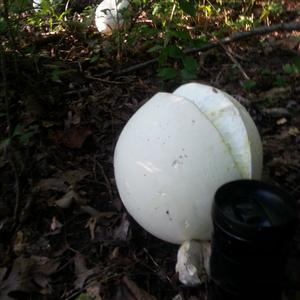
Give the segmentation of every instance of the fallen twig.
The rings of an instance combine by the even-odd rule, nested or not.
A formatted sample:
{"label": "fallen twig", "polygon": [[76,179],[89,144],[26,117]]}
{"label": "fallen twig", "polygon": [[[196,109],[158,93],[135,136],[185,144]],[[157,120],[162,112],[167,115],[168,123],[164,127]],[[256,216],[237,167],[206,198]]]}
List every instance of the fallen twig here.
{"label": "fallen twig", "polygon": [[[226,44],[231,43],[251,37],[259,35],[265,35],[272,32],[279,31],[300,31],[300,22],[291,22],[289,23],[284,23],[276,24],[269,26],[263,26],[257,27],[249,31],[238,32],[234,33],[230,36],[219,40],[215,40],[201,47],[197,48],[190,48],[183,51],[184,54],[189,54],[206,51],[220,46],[221,44],[225,45]],[[114,73],[116,76],[121,75],[132,72],[158,62],[160,58],[156,58],[149,60],[127,68],[121,70]],[[114,72],[110,70],[101,74],[101,76],[106,76]]]}
{"label": "fallen twig", "polygon": [[95,164],[99,169],[104,180],[105,181],[109,196],[111,201],[113,201],[113,195],[111,183],[105,172],[103,167],[101,163],[95,158],[93,160]]}
{"label": "fallen twig", "polygon": [[86,80],[87,79],[98,81],[105,83],[119,85],[128,84],[125,82],[114,81],[103,79],[98,77],[92,76],[85,76]]}
{"label": "fallen twig", "polygon": [[236,67],[237,67],[244,78],[245,80],[249,80],[250,78],[244,70],[241,65],[231,53],[226,47],[225,45],[220,42],[220,45],[224,50],[226,54]]}

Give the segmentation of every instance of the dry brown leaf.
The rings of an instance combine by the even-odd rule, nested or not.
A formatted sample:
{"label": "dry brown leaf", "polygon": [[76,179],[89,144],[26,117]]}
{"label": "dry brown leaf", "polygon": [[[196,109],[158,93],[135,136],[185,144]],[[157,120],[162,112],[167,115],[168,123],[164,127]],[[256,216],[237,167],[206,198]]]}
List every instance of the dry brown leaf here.
{"label": "dry brown leaf", "polygon": [[124,276],[122,280],[125,284],[126,286],[129,290],[136,300],[154,300],[157,298],[149,294],[144,290],[140,288],[131,280],[126,276]]}
{"label": "dry brown leaf", "polygon": [[282,107],[274,107],[270,108],[266,108],[262,109],[262,112],[269,115],[269,116],[274,117],[288,117],[290,116],[290,112],[286,108]]}
{"label": "dry brown leaf", "polygon": [[113,260],[116,259],[119,255],[120,251],[120,248],[119,247],[115,247],[109,257],[112,261]]}
{"label": "dry brown leaf", "polygon": [[44,295],[50,294],[51,292],[51,287],[49,283],[49,276],[55,273],[60,265],[59,261],[54,259],[52,260],[46,257],[36,256],[32,256],[31,259],[36,262],[35,263],[34,269],[32,274],[33,280],[34,281],[36,285],[40,287],[39,292],[40,293]]}
{"label": "dry brown leaf", "polygon": [[[48,277],[56,271],[59,265],[58,261],[50,260],[45,257],[32,256],[28,258],[20,257],[16,258],[14,262],[11,270],[7,279],[1,282],[0,283],[0,300],[9,300],[13,299],[9,296],[9,293],[17,291],[22,292],[28,292],[49,293],[49,286]],[[42,286],[38,285],[42,283]]]}
{"label": "dry brown leaf", "polygon": [[82,289],[87,279],[91,276],[98,273],[99,272],[99,268],[97,267],[90,269],[87,268],[86,263],[85,257],[82,254],[78,253],[77,252],[74,258],[75,273],[77,277],[77,278],[74,283],[74,287],[77,289]]}
{"label": "dry brown leaf", "polygon": [[88,269],[86,266],[85,257],[79,253],[77,253],[74,258],[75,273],[77,277],[77,278],[74,283],[74,285],[76,289],[81,289],[83,286],[88,275],[89,274],[87,274],[89,270]]}
{"label": "dry brown leaf", "polygon": [[24,231],[19,230],[16,234],[16,237],[14,241],[13,249],[15,253],[17,256],[21,255],[21,254],[25,248],[27,244],[26,242],[26,238],[23,232]]}
{"label": "dry brown leaf", "polygon": [[86,289],[88,296],[95,300],[102,300],[102,297],[100,295],[100,291],[101,291],[99,283],[96,282],[92,284]]}
{"label": "dry brown leaf", "polygon": [[72,170],[66,171],[63,175],[64,180],[70,184],[71,186],[75,186],[77,182],[79,182],[85,177],[91,174],[90,173],[90,172],[86,170],[80,169],[76,170]]}
{"label": "dry brown leaf", "polygon": [[73,127],[68,130],[67,129],[64,133],[61,141],[63,145],[69,148],[74,149],[80,149],[88,136],[92,135],[92,131],[88,128]]}
{"label": "dry brown leaf", "polygon": [[32,260],[28,259],[24,259],[23,257],[18,257],[14,262],[11,270],[9,274],[8,278],[0,283],[0,300],[10,300],[14,299],[9,296],[9,293],[16,291],[20,291],[27,292],[37,291],[37,289],[31,281],[30,273],[32,269],[33,264]]}
{"label": "dry brown leaf", "polygon": [[55,216],[52,219],[51,225],[50,226],[50,230],[53,232],[60,233],[61,229],[63,225],[59,222]]}
{"label": "dry brown leaf", "polygon": [[92,240],[96,239],[95,238],[95,230],[97,221],[96,217],[90,217],[92,218],[88,218],[90,219],[88,220],[86,225],[85,228],[89,228],[91,239]]}
{"label": "dry brown leaf", "polygon": [[290,95],[292,90],[291,87],[287,86],[288,87],[275,87],[265,92],[260,93],[260,94],[259,98],[262,99],[273,99],[271,100],[278,99],[285,99]]}
{"label": "dry brown leaf", "polygon": [[278,125],[283,125],[287,123],[287,119],[285,118],[281,118],[277,120],[276,123]]}
{"label": "dry brown leaf", "polygon": [[95,217],[97,222],[100,221],[102,220],[100,219],[110,219],[118,215],[117,214],[117,213],[113,211],[101,212],[100,212],[94,208],[88,205],[81,205],[80,209],[93,217]]}
{"label": "dry brown leaf", "polygon": [[29,258],[35,262],[35,266],[34,271],[36,273],[40,273],[44,275],[49,276],[56,272],[60,264],[58,260],[59,259],[49,259],[48,257],[42,256],[32,256]]}
{"label": "dry brown leaf", "polygon": [[123,284],[118,286],[117,285],[115,296],[114,295],[113,300],[137,300],[131,293],[127,287]]}
{"label": "dry brown leaf", "polygon": [[48,178],[40,181],[36,184],[34,188],[34,192],[43,192],[53,190],[53,191],[66,192],[68,188],[68,187],[65,183],[63,178]]}
{"label": "dry brown leaf", "polygon": [[0,283],[1,283],[5,276],[7,272],[7,268],[0,268]]}
{"label": "dry brown leaf", "polygon": [[72,204],[74,200],[77,201],[79,201],[79,196],[72,188],[71,190],[64,195],[64,196],[59,199],[55,201],[56,206],[63,208],[67,208]]}
{"label": "dry brown leaf", "polygon": [[121,223],[114,231],[114,232],[113,236],[115,240],[124,241],[128,241],[130,238],[130,222],[129,222],[127,214],[123,214],[122,218]]}

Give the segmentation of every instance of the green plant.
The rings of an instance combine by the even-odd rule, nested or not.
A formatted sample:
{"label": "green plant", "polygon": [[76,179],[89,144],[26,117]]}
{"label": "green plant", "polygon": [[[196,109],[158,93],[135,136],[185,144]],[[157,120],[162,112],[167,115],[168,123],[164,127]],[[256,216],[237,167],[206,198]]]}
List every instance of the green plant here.
{"label": "green plant", "polygon": [[63,0],[41,0],[40,5],[36,9],[34,14],[28,17],[28,23],[35,26],[42,27],[48,27],[50,32],[58,31],[64,28],[65,24],[65,18],[70,13],[69,9],[63,5]]}
{"label": "green plant", "polygon": [[273,1],[269,1],[271,0],[268,1],[262,5],[262,12],[260,18],[261,21],[266,20],[269,22],[269,17],[276,16],[277,16],[282,13],[283,9],[283,7],[282,2],[277,0]]}
{"label": "green plant", "polygon": [[31,125],[27,127],[21,124],[17,124],[12,133],[12,136],[4,139],[0,142],[0,148],[1,150],[5,150],[10,144],[15,143],[19,144],[21,146],[27,146],[30,142],[34,135],[38,133],[38,125]]}
{"label": "green plant", "polygon": [[283,76],[279,74],[277,74],[276,77],[274,84],[275,86],[282,87],[286,85],[287,83],[286,78]]}
{"label": "green plant", "polygon": [[289,75],[298,75],[300,72],[300,63],[296,61],[290,63],[288,63],[284,65],[283,64],[283,68],[282,66],[284,72]]}
{"label": "green plant", "polygon": [[247,90],[252,90],[255,86],[256,88],[256,84],[257,84],[255,80],[249,79],[250,80],[245,80],[241,83],[242,87],[246,89]]}

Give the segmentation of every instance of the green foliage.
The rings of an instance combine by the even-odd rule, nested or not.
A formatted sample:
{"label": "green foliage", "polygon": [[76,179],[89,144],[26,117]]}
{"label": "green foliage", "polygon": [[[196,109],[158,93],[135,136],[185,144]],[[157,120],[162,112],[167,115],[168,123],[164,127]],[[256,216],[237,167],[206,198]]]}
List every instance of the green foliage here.
{"label": "green foliage", "polygon": [[0,144],[0,148],[1,150],[5,150],[10,144],[15,143],[16,143],[21,146],[28,146],[34,135],[38,134],[38,125],[32,125],[27,127],[27,128],[23,125],[18,123],[14,130],[11,137],[6,138],[2,140]]}
{"label": "green foliage", "polygon": [[243,85],[241,86],[247,90],[251,90],[256,87],[256,83],[257,84],[255,80],[250,79],[248,80],[244,80],[241,85]]}
{"label": "green foliage", "polygon": [[[268,22],[283,13],[283,6],[281,0],[270,0],[258,2],[254,0],[232,1],[217,0],[213,1],[205,0],[198,1],[194,0],[162,0],[158,1],[148,0],[131,0],[131,9],[124,9],[121,13],[126,24],[132,24],[119,30],[114,30],[112,36],[106,37],[100,48],[108,55],[114,55],[119,59],[125,56],[127,49],[134,52],[141,45],[154,55],[159,57],[159,66],[158,73],[160,77],[166,80],[175,79],[185,81],[198,78],[199,66],[197,60],[191,56],[185,54],[184,49],[203,46],[214,37],[220,38],[236,30],[248,30],[262,23]],[[9,0],[9,6],[10,14],[20,14],[24,9],[32,12],[27,18],[28,24],[41,28],[45,31],[58,31],[63,29],[86,41],[90,46],[91,42],[87,40],[88,29],[94,22],[94,13],[95,7],[87,6],[78,18],[74,17],[69,18],[70,11],[65,6],[66,0],[42,0],[38,9],[32,10],[32,0]],[[96,63],[101,58],[99,45],[93,45],[91,49],[89,59],[90,63]],[[282,67],[285,74],[299,74],[299,68],[297,64],[292,62]],[[58,82],[63,74],[60,70],[52,70],[51,80]],[[7,33],[7,25],[4,19],[0,15],[0,33]],[[150,24],[136,22],[142,11],[146,16]],[[247,89],[252,89],[255,83],[245,81],[242,85]],[[216,23],[217,30],[207,32],[206,27]],[[14,22],[14,34],[18,35],[18,22]],[[33,50],[28,46],[29,52]]]}
{"label": "green foliage", "polygon": [[193,1],[183,0],[178,0],[179,6],[182,11],[187,14],[193,17],[197,16],[196,15],[196,10],[195,5]]}
{"label": "green foliage", "polygon": [[171,80],[175,79],[178,75],[177,71],[174,68],[170,67],[162,67],[158,69],[158,76],[164,80]]}
{"label": "green foliage", "polygon": [[10,0],[12,1],[8,1],[9,7],[9,11],[14,14],[18,14],[22,13],[31,8],[32,2],[29,0]]}
{"label": "green foliage", "polygon": [[262,11],[260,18],[260,20],[264,20],[272,16],[276,16],[280,15],[283,11],[283,8],[282,1],[267,1],[267,3],[263,4]]}
{"label": "green foliage", "polygon": [[69,10],[65,8],[63,4],[63,0],[41,0],[40,5],[35,9],[35,13],[28,18],[28,23],[34,26],[43,27],[48,27],[50,31],[58,31],[64,28],[65,18],[69,13]]}
{"label": "green foliage", "polygon": [[5,20],[3,17],[0,17],[0,34],[5,34],[7,31],[8,30],[6,21]]}
{"label": "green foliage", "polygon": [[286,74],[291,75],[298,75],[300,72],[300,65],[299,61],[293,61],[295,62],[288,63],[284,65],[283,66],[283,70]]}
{"label": "green foliage", "polygon": [[287,83],[287,82],[284,76],[283,76],[279,74],[277,74],[276,77],[274,84],[275,86],[282,87],[286,85]]}
{"label": "green foliage", "polygon": [[182,60],[183,64],[183,68],[181,71],[181,76],[184,81],[192,80],[197,78],[198,68],[198,63],[193,57],[189,56],[184,56]]}

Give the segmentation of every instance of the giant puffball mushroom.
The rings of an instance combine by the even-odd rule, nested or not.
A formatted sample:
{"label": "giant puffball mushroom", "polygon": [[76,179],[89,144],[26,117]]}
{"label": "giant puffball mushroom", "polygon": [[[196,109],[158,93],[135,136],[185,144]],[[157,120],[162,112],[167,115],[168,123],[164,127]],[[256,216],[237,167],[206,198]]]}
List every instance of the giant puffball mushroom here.
{"label": "giant puffball mushroom", "polygon": [[112,30],[121,28],[122,27],[124,22],[121,11],[126,8],[128,7],[129,3],[127,0],[104,0],[97,6],[95,14],[95,24],[99,32],[103,34],[107,35],[111,34]]}
{"label": "giant puffball mushroom", "polygon": [[207,85],[196,83],[189,83],[181,86],[172,93],[187,98],[195,104],[199,109],[212,123],[221,134],[230,153],[238,168],[242,178],[247,178],[260,179],[262,168],[262,146],[259,134],[255,125],[252,119],[244,107],[232,97],[226,93]]}
{"label": "giant puffball mushroom", "polygon": [[194,270],[199,271],[206,267],[197,265],[200,260],[194,257],[198,244],[191,241],[209,241],[212,232],[211,207],[215,192],[222,185],[231,181],[243,178],[254,178],[259,179],[262,168],[262,151],[260,138],[257,130],[251,118],[244,108],[230,96],[212,87],[194,83],[181,86],[173,94],[167,93],[157,93],[135,113],[127,123],[120,135],[115,149],[114,160],[115,175],[117,187],[121,198],[127,210],[138,223],[149,232],[159,238],[168,242],[182,244],[178,254],[178,259],[176,267],[180,279],[183,283],[193,285],[197,280]]}

